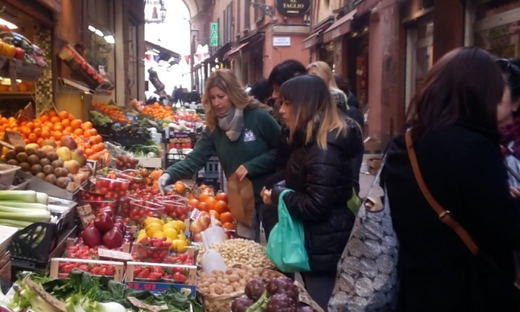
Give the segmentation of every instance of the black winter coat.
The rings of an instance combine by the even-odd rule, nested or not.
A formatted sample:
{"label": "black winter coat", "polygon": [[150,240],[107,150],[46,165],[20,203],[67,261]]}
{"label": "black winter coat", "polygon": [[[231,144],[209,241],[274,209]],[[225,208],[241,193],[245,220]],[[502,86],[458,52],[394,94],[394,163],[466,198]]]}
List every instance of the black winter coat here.
{"label": "black winter coat", "polygon": [[520,209],[512,198],[508,190],[506,170],[502,162],[496,134],[462,125],[454,125],[430,132],[414,142],[419,166],[426,185],[436,199],[469,233],[479,247],[502,273],[496,272],[488,261],[472,255],[453,230],[441,222],[422,194],[415,180],[407,153],[403,134],[390,143],[387,152],[387,160],[382,173],[382,181],[386,184],[393,225],[400,243],[398,270],[401,280],[398,311],[471,311],[519,311],[520,293],[513,285],[514,275],[513,250],[520,250]]}
{"label": "black winter coat", "polygon": [[327,138],[327,150],[321,149],[315,141],[306,145],[304,144],[305,136],[303,132],[296,133],[293,139],[294,149],[290,157],[285,170],[285,185],[278,184],[273,188],[271,197],[277,208],[280,193],[286,188],[294,190],[294,192],[287,193],[284,198],[287,208],[292,217],[302,220],[304,224],[305,240],[305,245],[309,258],[310,267],[312,272],[324,272],[331,273],[336,272],[337,264],[348,240],[355,218],[354,214],[347,208],[346,203],[351,197],[354,178],[351,164],[353,156],[363,152],[361,133],[353,121],[349,120],[348,135],[336,137],[337,131],[329,132]]}

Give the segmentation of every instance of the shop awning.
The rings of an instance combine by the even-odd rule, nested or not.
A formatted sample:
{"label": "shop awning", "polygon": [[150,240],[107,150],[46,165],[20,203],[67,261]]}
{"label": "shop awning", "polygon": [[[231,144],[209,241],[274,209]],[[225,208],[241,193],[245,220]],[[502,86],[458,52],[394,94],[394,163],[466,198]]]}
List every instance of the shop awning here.
{"label": "shop awning", "polygon": [[164,60],[164,57],[163,58],[164,61],[168,61],[172,58],[174,58],[174,62],[177,64],[179,63],[181,59],[181,55],[180,54],[158,45],[150,42],[149,41],[145,41],[146,46],[147,50],[151,50],[155,52],[160,55],[162,54],[166,54],[170,56],[167,60]]}
{"label": "shop awning", "polygon": [[323,37],[323,42],[326,43],[330,42],[333,40],[350,32],[351,28],[351,23],[353,19],[357,12],[357,9],[355,9],[335,22],[324,32]]}
{"label": "shop awning", "polygon": [[225,53],[227,53],[230,49],[231,51],[231,43],[228,42],[217,50],[206,59],[202,62],[207,63],[215,62],[213,61],[216,59],[220,60],[219,61],[223,60]]}
{"label": "shop awning", "polygon": [[313,31],[311,32],[310,36],[303,40],[302,43],[302,50],[304,50],[316,45],[319,43],[319,35],[325,30],[333,24],[333,19],[329,20],[327,20],[323,23],[321,25],[317,25]]}
{"label": "shop awning", "polygon": [[241,49],[248,45],[249,43],[250,42],[246,42],[244,43],[243,43],[229,51],[224,55],[224,60],[233,60],[239,57]]}

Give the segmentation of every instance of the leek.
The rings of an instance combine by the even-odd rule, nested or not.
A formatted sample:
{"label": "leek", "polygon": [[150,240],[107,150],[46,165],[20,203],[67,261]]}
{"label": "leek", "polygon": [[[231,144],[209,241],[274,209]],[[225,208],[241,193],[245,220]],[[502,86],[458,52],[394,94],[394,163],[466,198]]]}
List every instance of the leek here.
{"label": "leek", "polygon": [[16,208],[27,208],[27,210],[46,210],[48,209],[47,205],[42,204],[38,203],[17,202],[11,201],[0,201],[0,206]]}
{"label": "leek", "polygon": [[49,200],[49,196],[46,193],[36,192],[36,203],[39,203],[44,205],[48,205]]}
{"label": "leek", "polygon": [[34,223],[35,222],[24,221],[16,220],[4,219],[0,218],[0,225],[14,227],[20,229],[22,229]]}
{"label": "leek", "polygon": [[0,201],[14,201],[21,202],[36,203],[37,199],[37,196],[35,191],[29,190],[3,190],[5,191],[0,191]]}
{"label": "leek", "polygon": [[18,208],[14,208],[4,207],[0,206],[0,218],[16,220],[24,221],[41,222],[49,222],[51,215],[49,211],[45,210],[33,210],[25,211]]}

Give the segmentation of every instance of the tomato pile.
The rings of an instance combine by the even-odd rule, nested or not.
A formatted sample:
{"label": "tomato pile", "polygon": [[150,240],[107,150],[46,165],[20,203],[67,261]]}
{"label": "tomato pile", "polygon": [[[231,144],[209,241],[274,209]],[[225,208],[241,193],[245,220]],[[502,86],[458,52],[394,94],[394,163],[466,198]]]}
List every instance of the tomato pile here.
{"label": "tomato pile", "polygon": [[163,280],[169,282],[182,283],[186,282],[188,273],[187,271],[180,268],[170,268],[155,266],[151,267],[143,266],[134,266],[134,277],[136,280],[155,281]]}
{"label": "tomato pile", "polygon": [[168,256],[171,243],[167,241],[167,237],[163,237],[162,239],[152,238],[147,237],[140,240],[139,243],[133,243],[132,256],[136,261],[145,262],[161,263]]}
{"label": "tomato pile", "polygon": [[134,191],[138,189],[139,189],[143,190],[147,188],[147,179],[141,175],[142,170],[135,170],[129,169],[131,170],[127,170],[121,171],[122,172],[116,174],[118,178],[130,181],[129,188],[129,190]]}
{"label": "tomato pile", "polygon": [[108,199],[119,200],[125,197],[129,188],[130,181],[118,178],[114,175],[110,174],[105,178],[97,178],[95,185],[95,193],[102,194]]}
{"label": "tomato pile", "polygon": [[116,158],[116,168],[119,170],[135,169],[137,166],[139,162],[137,159],[128,156],[122,155],[118,155]]}

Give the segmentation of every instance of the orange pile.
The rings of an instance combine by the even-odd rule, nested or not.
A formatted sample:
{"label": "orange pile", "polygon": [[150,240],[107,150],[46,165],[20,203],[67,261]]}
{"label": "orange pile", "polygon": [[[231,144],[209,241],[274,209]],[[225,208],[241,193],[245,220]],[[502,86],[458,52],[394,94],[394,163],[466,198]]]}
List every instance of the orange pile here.
{"label": "orange pile", "polygon": [[142,109],[141,113],[144,115],[152,116],[154,118],[158,120],[163,120],[168,119],[172,121],[174,120],[174,115],[172,111],[170,106],[165,106],[161,105],[157,102],[156,102],[152,105],[147,105]]}
{"label": "orange pile", "polygon": [[127,118],[124,114],[122,110],[114,105],[110,105],[106,104],[100,102],[92,101],[92,106],[96,109],[101,113],[107,116],[115,122],[126,123],[130,123],[130,119]]}
{"label": "orange pile", "polygon": [[91,122],[85,122],[64,111],[58,112],[52,110],[47,113],[31,121],[23,121],[19,123],[14,117],[6,118],[0,116],[0,137],[7,131],[20,132],[26,144],[33,143],[41,145],[44,140],[48,139],[56,141],[57,145],[60,146],[60,141],[63,136],[69,135],[73,137],[77,144],[79,149],[83,150],[86,157],[91,160],[98,160],[108,153],[100,135],[98,135]]}
{"label": "orange pile", "polygon": [[[196,198],[190,193],[188,198],[189,200],[188,204],[192,207],[196,208],[201,211],[207,212],[211,215],[214,215],[216,220],[221,221],[223,227],[230,230],[234,229],[233,223],[234,219],[232,214],[229,209],[228,204],[228,197],[226,193],[220,192],[214,196],[212,189],[204,185],[199,186],[205,191],[200,194],[198,198]],[[176,182],[175,187],[177,190],[177,184],[183,182]]]}

